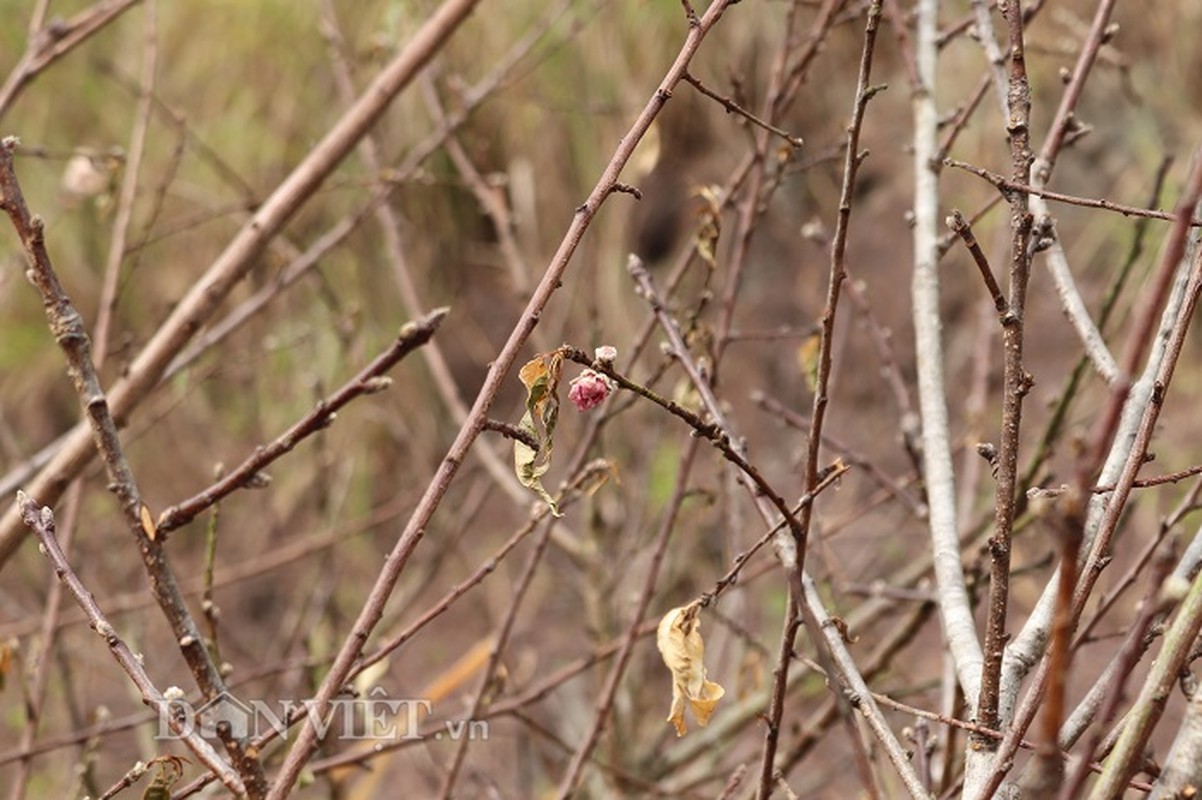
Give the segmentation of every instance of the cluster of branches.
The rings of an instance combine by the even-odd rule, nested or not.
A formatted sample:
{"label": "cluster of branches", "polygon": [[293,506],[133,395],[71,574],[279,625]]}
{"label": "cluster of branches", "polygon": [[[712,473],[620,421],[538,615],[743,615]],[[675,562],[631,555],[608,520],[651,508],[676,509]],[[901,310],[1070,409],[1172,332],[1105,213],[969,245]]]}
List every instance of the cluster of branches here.
{"label": "cluster of branches", "polygon": [[[908,12],[895,0],[789,1],[758,103],[736,82],[729,95],[699,78],[698,56],[749,8],[724,0],[700,9],[682,0],[679,48],[626,130],[536,281],[526,275],[536,255],[519,242],[514,204],[460,140],[474,113],[544,46],[560,47],[613,5],[559,3],[450,107],[431,73],[479,0],[444,0],[360,91],[333,2],[321,14],[334,83],[346,110],[270,194],[247,203],[245,221],[109,387],[100,379],[133,246],[135,212],[154,221],[166,190],[147,191],[140,173],[152,120],[161,115],[188,135],[186,123],[156,96],[158,26],[154,0],[104,0],[65,21],[48,19],[48,2],[34,2],[26,51],[0,89],[0,125],[15,102],[79,45],[141,5],[146,42],[96,318],[90,330],[51,260],[45,223],[27,207],[17,169],[38,148],[8,136],[0,146],[0,205],[10,219],[84,413],[75,428],[10,470],[1,485],[17,498],[0,522],[0,569],[32,532],[55,571],[39,617],[3,629],[38,641],[24,668],[25,727],[0,763],[15,764],[13,797],[25,797],[41,761],[61,747],[97,748],[100,735],[169,718],[197,768],[186,784],[179,760],[158,762],[180,797],[217,781],[237,797],[285,798],[306,772],[338,781],[347,767],[394,758],[421,742],[438,743],[450,713],[369,748],[322,740],[320,722],[344,693],[444,623],[523,544],[527,554],[482,645],[443,672],[468,690],[467,721],[507,721],[535,739],[559,798],[586,788],[665,797],[821,795],[821,780],[799,784],[799,765],[822,748],[852,755],[851,780],[871,796],[1117,797],[1133,786],[1160,798],[1187,796],[1202,780],[1202,691],[1189,674],[1202,626],[1202,537],[1177,547],[1202,487],[1201,468],[1141,479],[1202,287],[1198,210],[1202,189],[1202,147],[1191,154],[1171,213],[1155,209],[1169,165],[1160,171],[1149,207],[1049,190],[1055,166],[1088,131],[1077,111],[1100,57],[1113,43],[1114,0],[1100,0],[1077,43],[1047,131],[1032,131],[1028,41],[1046,3],[972,1],[941,30],[938,1],[920,0]],[[216,509],[231,494],[267,486],[266,468],[333,424],[340,408],[393,386],[386,372],[416,353],[457,432],[417,491],[344,527],[362,530],[403,518],[337,647],[253,677],[222,661],[215,595],[239,566],[222,564]],[[393,343],[317,406],[208,486],[154,514],[125,452],[123,432],[167,382],[195,366],[317,268],[359,228],[374,222],[408,319]],[[549,458],[549,441],[532,440],[497,400],[530,342],[546,350],[541,323],[579,276],[573,259],[605,203],[643,201],[626,168],[663,109],[681,92],[697,92],[709,113],[744,129],[746,149],[723,182],[707,189],[695,232],[663,277],[631,255],[625,300],[645,304],[645,322],[619,343],[620,365],[569,344],[555,351],[618,389],[572,441],[552,507],[537,502],[483,433],[506,435]],[[510,279],[526,302],[466,403],[438,334],[455,309],[428,310],[392,196],[441,151],[490,220]],[[193,680],[196,705],[239,693],[235,682],[318,669],[306,709],[283,720],[292,737],[219,728],[215,744],[169,714],[176,690],[156,684],[157,659],[138,657],[109,618],[144,607],[143,595],[96,599],[71,563],[88,465],[97,458],[157,604]],[[913,116],[912,271],[913,383],[871,303],[868,287],[853,278],[856,237],[874,235],[857,207],[863,135],[872,128],[880,39],[892,31],[909,86]],[[840,190],[822,225],[796,235],[820,241],[828,257],[822,315],[758,334],[737,327],[755,271],[753,246],[788,181],[827,164],[837,164]],[[703,729],[671,747],[662,740],[660,697],[637,672],[661,610],[691,599],[743,657],[769,667]],[[656,532],[630,546],[631,574],[605,578],[621,555],[576,529],[601,513],[592,493],[620,467],[606,448],[642,413],[680,434],[669,497],[646,515]],[[40,740],[56,643],[66,624],[65,589],[151,711]],[[388,602],[414,574],[423,539],[466,474],[502,490],[517,522],[497,548],[472,547],[470,572],[401,626]],[[607,586],[628,589],[633,603],[614,603],[610,636],[598,625],[590,647],[539,678],[506,679],[524,604],[537,581],[565,582],[557,556],[591,581],[594,604]],[[985,442],[957,468],[941,313],[940,262],[973,261],[990,318],[981,329],[968,409],[999,408],[977,426]],[[752,340],[780,351],[799,338],[809,403],[760,391],[755,400],[769,419],[800,430],[805,446],[795,473],[780,470],[780,453],[750,452],[749,420],[738,418],[731,346]],[[898,438],[865,455],[826,429],[843,410],[837,383],[846,296],[869,335],[891,407],[854,413],[896,414]],[[861,591],[844,581],[814,531],[854,530],[876,506],[898,509],[926,543],[916,556]],[[1083,299],[1052,204],[1081,204],[1102,220],[1135,216],[1131,255],[1106,267],[1116,277],[1098,313]],[[1081,353],[1041,431],[1031,430],[1031,343],[1047,336],[1027,310],[1029,281],[1051,282]],[[791,129],[829,44],[853,31],[860,57],[841,136],[825,155],[809,156],[811,132]],[[357,156],[374,179],[357,208],[301,249],[284,232],[344,161]],[[1098,591],[1137,491],[1167,491],[1186,478],[1194,481],[1104,595]],[[706,480],[704,449],[715,454],[728,564],[711,572],[678,541]],[[397,96],[420,85],[434,121],[427,137],[393,160],[375,130]],[[947,668],[926,674],[938,704],[902,703],[903,683],[886,692],[898,655],[932,638],[936,620]],[[1037,603],[1015,614],[1012,553],[1021,532],[1042,533],[1053,564]],[[947,114],[936,88],[948,44],[970,38],[979,46],[983,73],[969,96]],[[993,138],[1010,166],[1005,175],[953,157],[964,130],[987,127],[988,107],[1001,111]],[[345,541],[348,529],[300,540],[241,570],[257,580]],[[211,517],[201,580],[183,580],[172,534],[206,513]],[[969,215],[940,202],[949,168],[977,176],[998,195]],[[471,741],[465,738],[438,747],[437,796],[452,797],[467,780]],[[1107,621],[1125,626],[1099,675],[1074,657]],[[278,276],[221,316],[229,297],[268,252],[284,256]],[[1139,264],[1144,237],[1156,237],[1159,251],[1122,326],[1109,325]],[[603,673],[574,713],[551,725],[546,705],[592,669]],[[826,489],[841,483],[873,491],[844,519],[822,514]],[[767,644],[751,601],[784,597],[779,635]],[[1182,709],[1165,755],[1149,760],[1148,746],[1172,699]],[[1005,231],[1005,259],[993,264],[972,230],[985,222]],[[1056,452],[1072,452],[1070,480],[1049,485]],[[993,481],[989,514],[972,519],[978,485]],[[1073,409],[1089,401],[1092,421],[1086,433],[1072,430]],[[148,769],[137,763],[103,795],[123,792]],[[1144,586],[1134,617],[1124,617],[1123,596]],[[515,778],[474,770],[472,781],[491,786]],[[989,385],[992,350],[1000,351],[1001,387]],[[681,383],[673,394],[656,387],[674,374]],[[202,594],[198,619],[185,596]],[[637,733],[624,748],[619,725]]]}

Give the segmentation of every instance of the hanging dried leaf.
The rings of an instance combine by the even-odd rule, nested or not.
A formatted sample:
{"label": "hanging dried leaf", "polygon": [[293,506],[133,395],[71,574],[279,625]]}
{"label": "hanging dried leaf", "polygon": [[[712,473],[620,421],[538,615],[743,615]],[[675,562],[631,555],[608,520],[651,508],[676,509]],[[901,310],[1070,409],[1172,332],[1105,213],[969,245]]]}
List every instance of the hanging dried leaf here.
{"label": "hanging dried leaf", "polygon": [[799,367],[811,392],[817,391],[817,385],[821,339],[820,333],[814,331],[803,339],[797,350],[797,358]]}
{"label": "hanging dried leaf", "polygon": [[4,642],[0,642],[0,691],[3,691],[7,682],[7,677],[12,665],[18,644],[16,638],[11,638]]}
{"label": "hanging dried leaf", "polygon": [[694,240],[698,254],[711,269],[716,268],[716,249],[720,233],[721,207],[720,188],[716,186],[705,186],[697,190],[697,195],[702,201],[698,214],[698,223],[694,236]]}
{"label": "hanging dried leaf", "polygon": [[157,765],[157,772],[155,777],[142,795],[142,800],[168,800],[171,796],[173,788],[183,778],[183,764],[189,760],[180,756],[166,755],[153,758],[147,766]]}
{"label": "hanging dried leaf", "polygon": [[527,391],[526,410],[518,427],[530,435],[540,444],[537,450],[521,440],[514,440],[514,453],[515,473],[520,483],[539,495],[550,507],[554,515],[560,515],[553,499],[543,486],[541,478],[549,468],[553,443],[552,439],[557,419],[559,403],[557,393],[562,372],[563,356],[561,351],[557,350],[547,354],[541,354],[524,365],[519,372],[519,377]]}
{"label": "hanging dried leaf", "polygon": [[684,717],[687,704],[698,724],[703,727],[707,725],[718,701],[725,693],[723,687],[707,678],[703,661],[704,643],[700,633],[699,616],[701,605],[695,602],[689,605],[673,609],[662,618],[657,631],[657,646],[666,665],[672,673],[673,693],[671,709],[667,720],[675,726],[678,737],[688,732]]}

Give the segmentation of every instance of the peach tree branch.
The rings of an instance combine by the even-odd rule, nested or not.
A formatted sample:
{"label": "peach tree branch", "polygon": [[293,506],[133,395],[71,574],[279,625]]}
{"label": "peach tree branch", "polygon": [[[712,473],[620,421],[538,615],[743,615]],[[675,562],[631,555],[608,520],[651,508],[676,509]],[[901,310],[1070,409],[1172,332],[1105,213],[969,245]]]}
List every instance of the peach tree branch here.
{"label": "peach tree branch", "polygon": [[260,446],[237,467],[200,493],[163,511],[156,524],[159,534],[164,535],[189,523],[199,514],[240,488],[255,486],[263,469],[293,449],[309,436],[333,424],[339,410],[357,398],[386,390],[392,381],[384,375],[407,356],[431,340],[449,309],[440,308],[402,327],[395,341],[382,353],[334,393],[318,402],[316,407],[270,443]]}
{"label": "peach tree branch", "polygon": [[[108,396],[114,418],[123,422],[159,383],[168,367],[199,330],[211,318],[236,284],[249,272],[268,243],[316,191],[387,109],[393,99],[410,83],[473,10],[479,0],[447,0],[427,20],[391,62],[384,67],[360,97],[271,194],[181,300],[131,364],[127,374],[113,386]],[[87,426],[75,426],[62,447],[29,489],[44,502],[54,502],[66,481],[78,474],[91,459],[90,438]],[[14,507],[0,521],[0,567],[12,556],[23,535]]]}
{"label": "peach tree branch", "polygon": [[169,700],[156,688],[143,667],[141,657],[133,652],[117,633],[70,565],[58,544],[53,513],[49,507],[40,506],[24,492],[18,491],[16,500],[23,522],[39,540],[40,548],[51,563],[60,581],[64,583],[86,616],[90,626],[105,642],[115,660],[137,688],[145,704],[166,720],[202,763],[206,765],[225,787],[240,797],[246,796],[247,790],[239,776],[191,725],[181,725],[174,715]]}
{"label": "peach tree branch", "polygon": [[[672,66],[619,145],[586,201],[576,209],[571,224],[504,346],[493,361],[472,408],[387,558],[332,666],[318,690],[313,705],[318,719],[347,679],[373,630],[383,616],[385,605],[410,558],[469,451],[482,430],[489,411],[505,379],[555,291],[560,287],[570,260],[602,204],[608,198],[628,160],[681,79],[702,41],[726,10],[730,0],[715,0],[689,32]],[[307,721],[290,750],[268,796],[273,800],[286,797],[318,744],[315,727]]]}
{"label": "peach tree branch", "polygon": [[[90,341],[81,317],[72,304],[58,278],[47,251],[42,220],[28,211],[12,160],[17,140],[9,136],[0,143],[0,207],[9,217],[23,245],[29,268],[26,274],[41,296],[49,326],[67,361],[68,371],[84,410],[96,449],[101,455],[111,490],[116,498],[127,525],[135,539],[154,596],[169,623],[182,654],[207,700],[228,691],[225,682],[205,647],[202,636],[184,600],[182,591],[168,562],[149,509],[143,501],[134,476],[123,451],[117,427],[91,357]],[[245,743],[231,736],[225,740],[252,797],[262,797],[267,782],[260,761],[246,752]]]}

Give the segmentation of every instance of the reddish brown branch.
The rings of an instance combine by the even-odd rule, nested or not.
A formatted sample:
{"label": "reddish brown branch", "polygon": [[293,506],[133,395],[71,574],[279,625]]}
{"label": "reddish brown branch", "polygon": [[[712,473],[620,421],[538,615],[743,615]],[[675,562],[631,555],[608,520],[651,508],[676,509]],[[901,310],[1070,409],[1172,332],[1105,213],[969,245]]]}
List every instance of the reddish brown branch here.
{"label": "reddish brown branch", "polygon": [[[1179,217],[1178,211],[1170,212],[1153,209],[1147,209],[1118,203],[1105,199],[1085,198],[1061,193],[1030,185],[1026,181],[1008,178],[968,163],[945,157],[942,164],[967,171],[985,180],[993,185],[1006,196],[1015,194],[1040,196],[1047,200],[1115,212],[1130,217],[1140,217],[1168,221],[1177,221]],[[1186,224],[1192,227],[1202,226],[1202,218],[1187,218]]]}
{"label": "reddish brown branch", "polygon": [[971,227],[962,214],[958,209],[953,209],[952,213],[947,220],[947,224],[963,241],[974,261],[989,292],[996,310],[1000,315],[1006,311],[1007,303],[998,284],[991,268],[972,231]]}
{"label": "reddish brown branch", "polygon": [[295,423],[269,444],[258,447],[253,454],[221,479],[195,496],[168,508],[160,516],[156,527],[161,535],[186,525],[202,512],[238,489],[252,484],[264,468],[293,449],[309,436],[331,425],[339,410],[357,398],[387,389],[390,381],[383,377],[391,368],[431,339],[449,309],[442,308],[434,310],[419,320],[405,324],[391,346],[333,394],[317,403],[314,409]]}
{"label": "reddish brown branch", "polygon": [[[993,534],[989,541],[990,577],[980,694],[977,706],[978,721],[987,728],[1000,728],[999,699],[1006,632],[1012,538],[1017,497],[1016,473],[1024,397],[1030,388],[1031,380],[1023,365],[1024,313],[1030,264],[1029,241],[1032,223],[1027,194],[1016,193],[1007,198],[1011,207],[1011,233],[1008,294],[1003,320],[1003,408],[998,452]],[[1004,12],[1008,26],[1010,65],[1008,86],[1006,130],[1010,143],[1013,180],[1025,180],[1029,174],[1032,157],[1029,139],[1031,93],[1026,71],[1022,4],[1016,0],[1005,6]],[[981,742],[982,746],[993,748],[993,743]]]}
{"label": "reddish brown branch", "polygon": [[191,725],[184,727],[171,710],[169,702],[151,681],[144,669],[141,656],[134,653],[116,632],[96,603],[92,594],[82,583],[68,562],[57,541],[54,515],[50,508],[40,506],[25,493],[18,491],[17,502],[23,521],[36,536],[43,552],[50,561],[60,581],[64,583],[87,617],[91,628],[104,640],[114,659],[138,689],[145,704],[157,712],[161,720],[167,720],[174,730],[197,757],[236,796],[246,796],[247,790],[239,776],[201,736]]}
{"label": "reddish brown branch", "polygon": [[[26,275],[40,292],[49,327],[65,356],[69,374],[81,402],[113,492],[136,543],[153,593],[170,625],[186,662],[206,698],[212,698],[229,691],[204,645],[202,635],[184,601],[182,592],[165,556],[148,506],[144,503],[120,441],[117,426],[92,361],[90,342],[83,321],[68,297],[55,272],[46,247],[43,221],[29,212],[12,162],[16,139],[9,137],[0,142],[0,208],[8,215],[22,243],[29,266]],[[230,736],[224,740],[252,797],[261,797],[266,789],[266,778],[258,758],[246,753],[245,742]]]}
{"label": "reddish brown branch", "polygon": [[782,139],[794,148],[801,148],[805,143],[802,138],[789,133],[770,122],[764,120],[741,106],[731,98],[719,94],[706,86],[694,76],[686,72],[683,79],[702,94],[719,103],[728,113],[733,113],[745,119],[752,124]]}

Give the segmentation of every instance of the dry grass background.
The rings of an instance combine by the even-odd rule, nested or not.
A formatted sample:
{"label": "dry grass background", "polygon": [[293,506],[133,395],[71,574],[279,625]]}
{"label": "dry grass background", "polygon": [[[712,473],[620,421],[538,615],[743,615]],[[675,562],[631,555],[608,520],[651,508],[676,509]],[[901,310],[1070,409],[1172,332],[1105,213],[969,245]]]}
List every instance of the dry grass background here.
{"label": "dry grass background", "polygon": [[[105,378],[111,381],[260,201],[338,118],[341,108],[317,2],[160,3],[156,97],[181,123],[154,114],[131,240],[144,245],[125,259]],[[237,493],[221,505],[218,573],[251,572],[218,588],[221,655],[243,697],[308,696],[341,641],[398,529],[458,428],[418,355],[395,369],[392,389],[350,405],[331,427],[270,468],[271,488]],[[156,512],[208,484],[216,464],[232,465],[289,425],[384,347],[406,318],[377,224],[371,219],[225,344],[162,386],[131,420],[124,439],[144,496]],[[475,166],[507,190],[527,281],[538,278],[574,212],[673,56],[686,30],[680,4],[666,0],[577,2],[458,135]],[[518,617],[497,697],[517,692],[624,632],[678,466],[684,426],[638,404],[610,422],[595,446],[619,475],[564,521],[577,553],[553,543]],[[1202,133],[1202,51],[1195,46],[1202,13],[1195,0],[1119,4],[1115,62],[1100,65],[1079,110],[1095,131],[1062,158],[1054,186],[1077,195],[1146,204],[1160,159],[1178,155],[1163,195],[1171,204],[1185,173],[1184,157]],[[141,10],[133,10],[40,77],[0,119],[0,131],[42,151],[17,162],[30,207],[45,218],[48,244],[62,280],[90,326],[95,318],[113,213],[104,198],[71,198],[60,186],[67,157],[83,148],[124,150],[133,124],[144,33]],[[424,306],[451,306],[438,338],[461,394],[470,401],[525,301],[488,218],[449,157],[439,150],[392,197]],[[911,170],[909,92],[892,30],[883,29],[874,79],[891,87],[871,103],[864,132],[865,161],[852,222],[847,265],[892,337],[902,375],[914,381],[909,303]],[[784,179],[756,236],[734,324],[737,330],[808,329],[822,312],[828,251],[799,233],[811,220],[833,229],[841,162],[821,161]],[[5,474],[76,422],[80,410],[12,236],[4,235],[0,258],[0,469]],[[819,503],[812,566],[834,611],[847,614],[861,601],[855,589],[886,579],[927,547],[925,524],[899,502],[874,505],[877,485],[856,469]],[[391,602],[381,630],[398,631],[483,561],[530,516],[470,459],[435,519]],[[520,720],[499,718],[469,753],[461,796],[536,797],[552,789],[587,722],[605,669],[594,669],[558,688]],[[647,312],[624,271],[635,200],[619,194],[605,205],[537,332],[545,346],[614,344],[624,354]],[[190,686],[189,674],[142,588],[145,580],[96,466],[87,473],[72,562],[161,686]],[[751,401],[758,391],[806,414],[811,401],[792,338],[737,341],[722,365],[722,394],[757,463],[787,495],[797,494],[804,438]],[[660,613],[708,588],[759,531],[718,456],[703,449],[651,609]],[[910,480],[897,414],[866,328],[847,305],[838,328],[828,433],[899,480]],[[526,554],[523,548],[392,659],[375,679],[395,697],[422,696],[499,624]],[[38,741],[56,741],[108,714],[121,720],[142,707],[73,609],[66,610]],[[708,667],[735,698],[766,686],[784,607],[784,584],[766,566],[707,621]],[[636,651],[596,759],[651,781],[680,747],[663,721],[671,690],[649,638]],[[680,187],[720,182],[748,149],[748,128],[682,84],[658,131]],[[693,73],[725,94],[737,83],[752,108],[761,102],[787,3],[746,0],[732,9],[702,49]],[[801,159],[816,158],[841,141],[851,104],[863,25],[858,14],[835,27],[784,127],[807,140]],[[0,753],[11,752],[24,725],[20,685],[51,576],[28,542],[0,580],[0,637],[20,643],[1,696]],[[432,72],[446,103],[489,71],[550,4],[517,0],[482,6],[438,57]],[[93,796],[160,748],[145,726],[114,729],[89,746],[68,742],[36,757],[30,797],[62,797],[77,789],[76,766]],[[1028,366],[1034,377],[1023,446],[1031,447],[1080,348],[1038,266],[1029,303]],[[1052,0],[1028,33],[1035,134],[1045,131],[1093,3]],[[451,745],[430,742],[377,761],[371,773],[335,772],[299,794],[314,797],[428,796],[438,785]],[[1115,215],[1057,205],[1058,229],[1092,309],[1130,243],[1135,223]],[[359,88],[435,5],[408,0],[335,3]],[[955,250],[942,266],[949,385],[970,385],[988,301],[966,255]],[[753,761],[763,736],[753,718],[661,781],[674,796],[713,797],[736,764]],[[1197,464],[1198,349],[1190,346],[1162,419],[1155,473]],[[301,250],[359,205],[378,178],[353,155],[283,232]],[[921,707],[938,708],[942,664],[934,616],[873,687]],[[799,797],[848,797],[858,790],[837,728],[789,778]],[[386,162],[395,163],[437,126],[416,85],[395,102],[374,132]],[[1017,541],[1012,616],[1019,621],[1050,573],[1050,542],[1033,529]],[[1002,173],[1008,159],[996,103],[989,96],[952,154]],[[961,36],[941,61],[941,107],[958,105],[982,74],[980,48]],[[952,390],[953,436],[970,446],[997,430],[1001,365],[994,339],[989,406],[972,418]],[[1186,489],[1169,487],[1135,504],[1115,556],[1121,564]],[[170,557],[184,581],[198,581],[204,558],[204,520],[172,535]],[[995,191],[964,172],[944,172],[942,208],[975,209]],[[24,49],[27,3],[9,2],[0,14],[0,73]],[[557,486],[587,420],[565,407],[548,486]],[[589,797],[652,796],[611,771],[592,768],[582,791]],[[274,247],[224,306],[231,309],[274,278],[285,257]],[[904,601],[860,631],[852,651],[863,657],[909,607]],[[976,226],[986,252],[1001,264],[1008,234],[1004,211]],[[471,677],[452,683],[435,706],[438,716],[457,719],[476,686]],[[808,677],[786,719],[792,734],[827,691]],[[1086,430],[1103,392],[1095,379],[1074,409],[1070,430]],[[329,546],[257,573],[254,565],[341,531]],[[516,423],[523,395],[515,375],[492,414]],[[1066,480],[1073,455],[1059,451],[1044,482]],[[968,519],[993,507],[986,470]],[[1152,235],[1132,285],[1154,261],[1159,236]],[[697,304],[696,276],[678,294],[681,309]],[[1097,671],[1087,646],[1081,659],[1080,687]],[[1135,288],[1119,303],[1118,330],[1139,292]],[[949,2],[945,23],[967,12],[967,3]],[[51,10],[66,17],[86,2],[61,2]]]}

